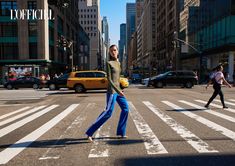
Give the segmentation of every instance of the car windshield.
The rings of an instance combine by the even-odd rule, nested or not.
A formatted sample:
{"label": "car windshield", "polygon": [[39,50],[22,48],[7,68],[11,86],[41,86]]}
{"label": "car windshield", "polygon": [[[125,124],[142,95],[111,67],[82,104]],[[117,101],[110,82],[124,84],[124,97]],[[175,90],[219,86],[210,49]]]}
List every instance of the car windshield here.
{"label": "car windshield", "polygon": [[155,77],[160,77],[168,75],[168,74],[172,72],[166,72],[161,74],[160,74]]}

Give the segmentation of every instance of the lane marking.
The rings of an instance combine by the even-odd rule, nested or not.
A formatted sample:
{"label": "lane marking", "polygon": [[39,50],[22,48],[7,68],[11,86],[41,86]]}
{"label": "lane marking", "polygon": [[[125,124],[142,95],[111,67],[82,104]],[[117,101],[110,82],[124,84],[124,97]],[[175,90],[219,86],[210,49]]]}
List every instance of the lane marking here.
{"label": "lane marking", "polygon": [[10,116],[16,114],[25,110],[29,109],[31,107],[26,106],[28,107],[24,107],[15,111],[9,113],[4,115],[0,116],[0,120]]}
{"label": "lane marking", "polygon": [[[216,105],[218,104],[211,103],[210,105],[216,108],[221,108],[222,110],[222,106],[220,105]],[[234,113],[235,113],[235,109],[227,108],[229,109],[224,109],[224,111],[228,111]],[[197,102],[205,104],[208,102],[201,100],[194,100]]]}
{"label": "lane marking", "polygon": [[187,129],[172,118],[169,116],[165,114],[158,108],[149,102],[147,101],[143,101],[144,104],[156,115],[162,120],[169,126],[178,134],[185,140],[196,150],[201,153],[210,153],[219,152],[212,147],[209,147],[209,145]]}
{"label": "lane marking", "polygon": [[27,115],[35,112],[41,109],[46,107],[46,105],[44,106],[36,107],[30,110],[18,115],[5,120],[0,122],[0,126],[4,125],[8,123],[13,122],[13,121],[23,117]]}
{"label": "lane marking", "polygon": [[[7,163],[13,158],[21,152],[37,139],[53,127],[63,119],[75,109],[79,104],[73,104],[70,106],[58,115],[43,125],[39,128],[29,134],[6,149],[0,152],[0,164],[5,164]],[[55,104],[54,106],[56,106]]]}
{"label": "lane marking", "polygon": [[109,157],[109,146],[106,144],[102,146],[100,145],[102,140],[102,143],[104,143],[104,140],[109,140],[108,137],[110,137],[109,130],[110,132],[110,126],[107,131],[102,131],[102,134],[101,131],[102,127],[100,128],[99,128],[95,136],[95,139],[93,140],[93,144],[89,154],[88,158],[96,158],[105,157]]}
{"label": "lane marking", "polygon": [[198,105],[182,100],[179,100],[179,102],[180,102],[193,107],[199,109],[200,109],[204,112],[214,115],[226,120],[230,121],[234,123],[235,122],[235,118],[231,117],[227,115],[225,115],[221,113],[213,111],[210,109],[205,109],[205,107],[202,107]]}
{"label": "lane marking", "polygon": [[[26,118],[12,124],[4,128],[0,129],[0,138],[13,131],[18,128],[19,128],[24,125],[33,120],[39,117],[53,109],[59,106],[57,105],[53,105],[49,107],[44,109],[43,110],[32,115]],[[44,108],[46,106],[41,106],[40,109]]]}
{"label": "lane marking", "polygon": [[137,130],[141,136],[141,137],[144,141],[144,144],[148,154],[152,155],[153,154],[164,154],[168,153],[167,151],[161,143],[157,137],[143,118],[139,113],[135,107],[132,103],[133,102],[129,102],[130,110],[130,114],[132,118],[137,129]]}
{"label": "lane marking", "polygon": [[197,115],[191,112],[190,112],[187,110],[172,103],[168,101],[161,101],[165,104],[171,107],[177,111],[178,111],[193,119],[194,119],[199,122],[216,131],[219,132],[224,135],[230,138],[235,141],[235,132],[232,131],[226,128],[211,121],[207,119]]}

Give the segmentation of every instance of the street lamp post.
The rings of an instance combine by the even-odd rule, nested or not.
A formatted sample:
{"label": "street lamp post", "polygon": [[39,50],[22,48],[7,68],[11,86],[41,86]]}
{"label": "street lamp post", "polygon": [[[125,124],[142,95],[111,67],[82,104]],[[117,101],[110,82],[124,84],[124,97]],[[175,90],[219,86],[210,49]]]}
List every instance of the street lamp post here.
{"label": "street lamp post", "polygon": [[[176,41],[183,43],[191,48],[199,54],[199,61],[200,65],[199,68],[200,66],[199,71],[200,69],[199,74],[201,80],[202,72],[202,68],[201,70],[202,66],[202,54],[201,49],[199,50],[190,44],[186,42],[185,41],[178,38],[178,33],[175,31],[173,35],[174,35],[174,41]],[[200,45],[201,48],[202,44],[195,43],[195,44]],[[177,46],[177,42],[175,43]]]}

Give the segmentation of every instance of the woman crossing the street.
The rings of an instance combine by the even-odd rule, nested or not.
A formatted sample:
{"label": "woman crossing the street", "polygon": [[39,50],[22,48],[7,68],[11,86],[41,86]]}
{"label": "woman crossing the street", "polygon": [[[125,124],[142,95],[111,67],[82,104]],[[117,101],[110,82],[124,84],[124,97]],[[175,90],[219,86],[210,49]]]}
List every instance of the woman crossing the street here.
{"label": "woman crossing the street", "polygon": [[221,88],[224,82],[230,89],[232,87],[225,79],[224,75],[222,71],[223,71],[223,67],[224,66],[220,65],[216,67],[216,72],[214,72],[212,77],[208,83],[206,87],[206,90],[210,84],[213,83],[214,92],[213,93],[211,97],[205,106],[207,108],[209,108],[210,103],[214,100],[215,97],[219,94],[221,102],[223,106],[223,108],[229,108],[225,105],[224,100],[224,96]]}
{"label": "woman crossing the street", "polygon": [[111,45],[109,49],[109,60],[106,64],[107,72],[108,86],[107,93],[106,97],[107,97],[105,110],[101,113],[94,123],[90,126],[86,132],[89,141],[91,142],[93,141],[92,136],[96,130],[100,128],[111,116],[114,110],[115,103],[117,102],[121,108],[121,112],[117,128],[117,130],[116,134],[122,138],[126,138],[126,128],[128,116],[129,108],[128,109],[128,104],[123,92],[120,87],[120,81],[119,83],[121,69],[120,64],[118,60],[118,49],[116,45]]}

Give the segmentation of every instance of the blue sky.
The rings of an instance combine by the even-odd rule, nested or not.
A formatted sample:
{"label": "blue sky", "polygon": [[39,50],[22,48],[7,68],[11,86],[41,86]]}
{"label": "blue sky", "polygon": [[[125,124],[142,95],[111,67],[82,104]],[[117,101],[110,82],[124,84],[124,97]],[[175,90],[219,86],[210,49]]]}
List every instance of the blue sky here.
{"label": "blue sky", "polygon": [[120,37],[120,24],[126,22],[126,3],[131,2],[135,2],[135,0],[100,0],[100,9],[102,19],[104,17],[102,16],[107,16],[107,18],[109,26],[110,44],[117,44],[118,46],[118,41]]}

